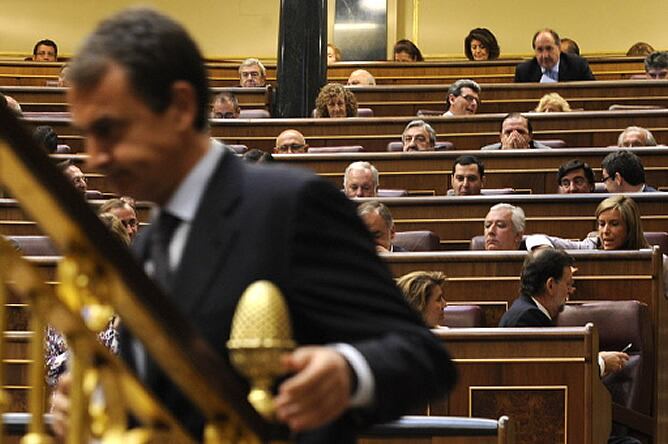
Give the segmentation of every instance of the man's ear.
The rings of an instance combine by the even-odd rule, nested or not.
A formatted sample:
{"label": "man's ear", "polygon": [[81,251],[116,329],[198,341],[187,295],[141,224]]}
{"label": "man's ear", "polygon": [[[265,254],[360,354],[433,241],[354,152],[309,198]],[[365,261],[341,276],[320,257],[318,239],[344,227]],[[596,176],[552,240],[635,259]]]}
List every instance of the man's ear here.
{"label": "man's ear", "polygon": [[620,187],[624,184],[625,180],[624,179],[619,172],[616,172],[614,177],[613,179]]}
{"label": "man's ear", "polygon": [[456,98],[453,94],[449,94],[447,99],[449,104],[452,105],[454,101]]}
{"label": "man's ear", "polygon": [[552,294],[557,283],[554,277],[549,277],[546,282],[545,285],[545,293]]}
{"label": "man's ear", "polygon": [[484,186],[486,183],[486,175],[483,175],[481,178],[481,184]]}
{"label": "man's ear", "polygon": [[194,122],[198,112],[198,107],[196,95],[193,85],[185,81],[175,81],[171,87],[171,103],[169,109],[173,114],[175,128],[183,130],[194,127]]}
{"label": "man's ear", "polygon": [[391,241],[395,238],[396,230],[394,223],[392,227],[390,230],[390,239]]}

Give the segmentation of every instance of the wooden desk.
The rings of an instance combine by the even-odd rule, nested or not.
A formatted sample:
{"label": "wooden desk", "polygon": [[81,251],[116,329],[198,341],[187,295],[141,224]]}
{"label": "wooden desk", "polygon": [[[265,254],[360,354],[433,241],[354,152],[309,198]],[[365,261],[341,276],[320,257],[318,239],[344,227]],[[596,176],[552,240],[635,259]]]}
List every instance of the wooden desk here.
{"label": "wooden desk", "polygon": [[[285,129],[293,128],[302,132],[311,146],[363,145],[367,151],[379,152],[386,151],[388,142],[400,140],[404,128],[414,118],[410,117],[381,117],[377,118],[269,119],[219,119],[211,122],[211,134],[229,143],[240,144],[269,151],[273,149],[276,136]],[[668,110],[644,110],[640,111],[600,111],[561,113],[540,113],[530,117],[534,130],[534,139],[564,139],[569,147],[586,147],[615,145],[620,132],[629,125],[643,126],[651,131],[659,141],[668,140]],[[486,114],[458,118],[436,117],[427,119],[437,132],[438,140],[453,142],[457,150],[477,150],[483,145],[498,142],[500,127],[504,114]],[[69,117],[34,116],[23,120],[32,125],[51,125],[59,135],[60,139],[76,152],[82,152],[82,137],[77,129],[72,127]]]}
{"label": "wooden desk", "polygon": [[435,331],[453,357],[459,371],[459,382],[445,402],[431,404],[430,413],[438,415],[463,415],[493,418],[500,412],[509,416],[515,423],[518,443],[605,443],[611,428],[611,396],[600,380],[597,363],[598,337],[596,330],[590,327],[568,328],[509,329],[439,329]]}

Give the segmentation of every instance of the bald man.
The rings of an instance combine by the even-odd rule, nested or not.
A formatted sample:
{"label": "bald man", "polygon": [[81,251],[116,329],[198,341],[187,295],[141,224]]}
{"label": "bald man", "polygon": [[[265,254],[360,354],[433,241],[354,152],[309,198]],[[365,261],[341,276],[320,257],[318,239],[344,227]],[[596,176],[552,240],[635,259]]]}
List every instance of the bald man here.
{"label": "bald man", "polygon": [[375,78],[367,70],[359,69],[352,72],[349,77],[347,84],[350,86],[375,86],[376,84]]}
{"label": "bald man", "polygon": [[274,153],[279,154],[297,154],[306,153],[308,149],[304,136],[299,131],[292,129],[288,129],[279,134],[275,141]]}

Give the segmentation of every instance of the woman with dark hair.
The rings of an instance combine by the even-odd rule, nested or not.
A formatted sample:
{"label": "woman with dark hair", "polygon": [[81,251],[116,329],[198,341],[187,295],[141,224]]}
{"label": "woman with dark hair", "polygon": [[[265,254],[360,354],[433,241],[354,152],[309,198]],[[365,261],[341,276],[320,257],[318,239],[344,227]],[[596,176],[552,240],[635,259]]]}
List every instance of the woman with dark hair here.
{"label": "woman with dark hair", "polygon": [[418,47],[411,41],[406,39],[401,40],[397,41],[393,49],[394,61],[399,62],[420,62],[425,61]]}
{"label": "woman with dark hair", "polygon": [[496,38],[492,32],[486,28],[475,28],[469,32],[464,42],[464,50],[468,59],[473,61],[496,60],[500,54],[500,49]]}

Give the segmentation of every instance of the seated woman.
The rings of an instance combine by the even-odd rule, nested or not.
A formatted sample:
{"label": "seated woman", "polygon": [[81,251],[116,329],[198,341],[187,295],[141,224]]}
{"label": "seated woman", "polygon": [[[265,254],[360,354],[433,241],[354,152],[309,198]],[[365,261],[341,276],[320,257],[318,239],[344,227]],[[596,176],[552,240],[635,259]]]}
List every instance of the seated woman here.
{"label": "seated woman", "polygon": [[411,41],[406,39],[401,40],[397,41],[393,49],[393,58],[395,62],[420,62],[425,61],[418,47]]}
{"label": "seated woman", "polygon": [[495,60],[499,58],[500,53],[500,49],[496,38],[492,32],[486,28],[475,28],[469,32],[464,42],[464,51],[467,58],[472,61],[476,61]]}
{"label": "seated woman", "polygon": [[438,327],[443,321],[443,311],[445,307],[444,288],[446,281],[446,275],[440,272],[416,271],[406,274],[397,280],[397,285],[401,290],[409,303],[413,308],[421,314],[426,325],[431,328]]}
{"label": "seated woman", "polygon": [[537,112],[570,112],[571,108],[567,101],[557,93],[550,93],[546,94],[542,97],[534,111]]}
{"label": "seated woman", "polygon": [[336,83],[329,83],[322,88],[316,100],[316,104],[315,117],[356,117],[358,108],[356,99],[353,93],[345,88],[341,85]]}

